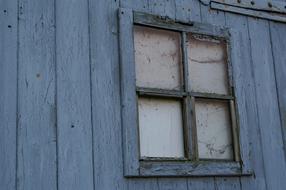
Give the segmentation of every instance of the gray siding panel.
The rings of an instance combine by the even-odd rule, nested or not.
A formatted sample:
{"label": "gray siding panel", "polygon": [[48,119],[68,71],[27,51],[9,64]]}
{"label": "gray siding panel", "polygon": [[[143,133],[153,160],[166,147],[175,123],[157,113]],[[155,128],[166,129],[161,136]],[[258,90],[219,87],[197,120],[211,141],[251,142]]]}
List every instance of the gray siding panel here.
{"label": "gray siding panel", "polygon": [[[286,84],[286,56],[285,24],[277,23],[234,14],[211,10],[196,0],[26,0],[1,0],[0,5],[0,126],[0,190],[75,190],[79,189],[90,190],[187,190],[226,190],[230,189],[247,190],[283,190],[286,186]],[[242,125],[247,128],[246,138],[250,141],[242,144],[249,147],[250,153],[245,155],[256,175],[247,177],[163,178],[123,178],[123,159],[120,90],[120,78],[118,20],[117,11],[119,7],[130,8],[136,10],[164,16],[186,22],[195,21],[230,27],[239,32],[239,59],[233,67],[239,105]]]}
{"label": "gray siding panel", "polygon": [[19,0],[19,45],[18,50],[19,54],[18,73],[18,141],[17,156],[18,154],[17,186],[17,190],[57,190],[57,184],[56,147],[56,114],[55,91],[55,31],[54,8],[54,2],[49,0]]}
{"label": "gray siding panel", "polygon": [[119,7],[119,2],[112,0],[89,0],[90,35],[91,55],[91,70],[92,92],[92,114],[94,137],[93,136],[94,148],[94,175],[95,189],[103,190],[106,189],[127,189],[127,183],[123,176],[122,140],[121,131],[120,98],[119,60],[118,37],[118,16],[117,11]]}
{"label": "gray siding panel", "polygon": [[285,36],[286,30],[286,26],[285,24],[273,23],[274,22],[270,23],[270,30],[272,45],[272,51],[274,62],[275,74],[276,80],[276,84],[278,96],[280,112],[280,115],[282,124],[282,128],[284,145],[284,153],[286,158],[286,95],[285,97],[286,91],[286,82],[285,84],[286,78],[286,40]]}
{"label": "gray siding panel", "polygon": [[250,45],[248,31],[248,21],[247,17],[226,13],[226,25],[236,30],[239,34],[239,39],[237,42],[239,47],[238,58],[239,58],[233,66],[234,74],[234,80],[236,88],[236,93],[238,98],[237,101],[240,113],[239,113],[241,121],[240,127],[245,127],[247,132],[247,139],[249,144],[244,146],[249,146],[250,152],[244,157],[250,160],[250,168],[254,170],[255,174],[255,178],[251,177],[245,177],[241,178],[242,189],[259,189],[261,190],[266,189],[266,184],[265,180],[263,160],[262,153],[261,140],[257,116],[257,110],[255,93],[255,89],[252,72],[251,61],[252,63]]}
{"label": "gray siding panel", "polygon": [[267,186],[268,189],[284,189],[286,181],[285,180],[286,176],[285,163],[283,148],[282,134],[279,113],[277,95],[274,73],[271,45],[269,30],[269,22],[257,19],[249,18],[249,31],[251,43],[251,48],[253,64],[254,78],[256,90],[256,97],[258,112],[258,120],[260,129],[265,171]]}
{"label": "gray siding panel", "polygon": [[92,137],[91,114],[90,79],[89,44],[88,1],[86,0],[56,0],[56,49],[57,55],[56,59],[57,69],[57,123],[58,145],[58,188],[61,190],[76,190],[81,189],[90,190],[94,189],[93,180],[93,160]]}
{"label": "gray siding panel", "polygon": [[[150,13],[162,16],[166,16],[172,19],[175,19],[176,12],[175,5],[175,0],[171,0],[167,1],[163,0],[149,0],[148,8]],[[167,178],[161,179],[163,178],[158,178],[158,189],[160,190],[167,189],[165,190],[174,189],[187,190],[187,183],[186,179],[182,178],[178,179],[179,178]]]}
{"label": "gray siding panel", "polygon": [[[201,18],[202,16],[201,22],[205,23],[209,23],[215,25],[221,26],[225,26],[226,22],[225,13],[220,11],[217,11],[209,10],[209,7],[201,5]],[[240,179],[239,177],[233,178],[230,181],[228,178],[224,178],[218,177],[220,178],[215,177],[214,180],[216,189],[227,189],[231,187],[231,188],[236,189],[240,189]]]}
{"label": "gray siding panel", "polygon": [[15,189],[16,185],[16,138],[17,108],[17,31],[18,27],[17,18],[17,0],[2,0],[0,3],[1,10],[0,15],[0,74],[0,128],[0,166],[1,170],[0,175],[0,188],[7,190],[11,190]]}

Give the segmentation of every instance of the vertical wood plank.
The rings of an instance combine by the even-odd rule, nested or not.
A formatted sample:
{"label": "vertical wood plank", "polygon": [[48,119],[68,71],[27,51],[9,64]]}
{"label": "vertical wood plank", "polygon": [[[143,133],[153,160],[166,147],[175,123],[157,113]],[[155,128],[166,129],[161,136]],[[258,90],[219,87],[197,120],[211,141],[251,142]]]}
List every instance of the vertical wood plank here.
{"label": "vertical wood plank", "polygon": [[56,0],[56,26],[57,30],[56,34],[57,54],[57,110],[58,132],[58,187],[62,190],[74,190],[78,189],[93,190],[93,160],[92,137],[91,112],[90,81],[89,43],[89,39],[88,0]]}
{"label": "vertical wood plank", "polygon": [[157,178],[135,178],[131,179],[128,179],[128,190],[158,190],[158,185]]}
{"label": "vertical wood plank", "polygon": [[[158,189],[158,187],[157,178],[148,178],[150,179],[144,178],[132,178],[128,179],[127,178],[128,188],[130,190],[135,190],[133,189],[140,190],[153,190]],[[148,1],[150,0],[120,0],[120,7],[127,8],[131,10],[144,12],[148,12],[148,6],[149,8]]]}
{"label": "vertical wood plank", "polygon": [[286,186],[285,177],[286,179],[285,159],[283,150],[283,146],[281,126],[281,122],[280,122],[276,87],[275,82],[271,44],[269,30],[269,25],[268,21],[258,20],[260,19],[249,18],[249,32],[251,43],[251,54],[253,61],[254,78],[256,89],[256,95],[258,114],[258,120],[261,134],[262,148],[267,186],[268,189],[279,189]]}
{"label": "vertical wood plank", "polygon": [[286,77],[285,72],[286,74],[286,53],[285,55],[286,49],[286,43],[285,34],[286,28],[285,24],[271,22],[270,25],[270,30],[272,45],[272,52],[274,60],[275,76],[276,80],[276,84],[278,96],[279,105],[280,111],[280,115],[282,123],[282,127],[284,146],[284,152],[286,158],[286,95],[285,97],[286,91],[286,82],[285,84]]}
{"label": "vertical wood plank", "polygon": [[[233,69],[233,73],[234,83],[236,87],[237,102],[240,119],[240,128],[247,132],[247,136],[241,136],[240,142],[242,146],[247,146],[250,151],[247,155],[241,156],[245,159],[248,159],[251,165],[247,167],[249,167],[255,171],[255,177],[241,177],[241,183],[242,189],[266,189],[263,161],[261,143],[261,139],[258,124],[257,113],[256,100],[254,95],[255,93],[255,88],[253,80],[251,62],[251,52],[248,32],[248,28],[247,17],[241,16],[234,14],[226,13],[226,22],[227,26],[235,30],[239,35],[239,39],[236,40],[237,47],[234,47],[237,49],[236,58],[236,62],[232,65]],[[244,144],[246,140],[250,144]]]}
{"label": "vertical wood plank", "polygon": [[56,112],[55,89],[55,36],[54,1],[46,0],[19,0],[19,34],[18,85],[18,148],[17,152],[18,156],[17,160],[18,164],[17,177],[17,190],[57,190],[57,184],[56,147]]}
{"label": "vertical wood plank", "polygon": [[149,7],[148,2],[150,0],[120,0],[120,7],[123,8],[128,8],[133,10],[134,11],[147,12],[148,10],[148,5]]}
{"label": "vertical wood plank", "polygon": [[119,0],[89,0],[90,35],[91,55],[92,102],[92,107],[93,111],[92,115],[94,135],[93,139],[94,147],[94,175],[95,189],[127,189],[126,181],[123,176],[122,141],[121,125],[120,102],[119,53],[118,44],[118,16]]}
{"label": "vertical wood plank", "polygon": [[201,20],[200,3],[198,0],[181,0],[179,1],[175,1],[176,17],[176,19],[185,22],[195,21],[200,22]]}
{"label": "vertical wood plank", "polygon": [[226,178],[222,178],[216,177],[215,184],[216,190],[241,190],[241,186],[239,182],[238,178],[234,177],[236,178],[230,177]]}
{"label": "vertical wood plank", "polygon": [[7,190],[14,190],[16,187],[16,149],[17,107],[17,36],[17,31],[18,27],[17,18],[17,0],[2,0],[0,3],[0,58],[0,119],[1,122],[0,127],[0,166],[1,170],[0,175],[0,188]]}
{"label": "vertical wood plank", "polygon": [[[225,26],[226,22],[225,15],[225,13],[220,11],[215,10],[211,10],[208,6],[201,5],[201,10],[202,22],[205,23],[209,23],[213,25]],[[224,189],[229,187],[227,186],[233,186],[241,188],[240,187],[240,178],[238,177],[234,178],[231,180],[227,180],[227,178],[216,178],[215,176],[215,185],[217,189]]]}
{"label": "vertical wood plank", "polygon": [[215,190],[214,178],[213,177],[211,178],[194,178],[188,179],[188,190]]}
{"label": "vertical wood plank", "polygon": [[161,190],[186,190],[188,189],[187,180],[183,178],[159,178],[158,181],[158,189]]}

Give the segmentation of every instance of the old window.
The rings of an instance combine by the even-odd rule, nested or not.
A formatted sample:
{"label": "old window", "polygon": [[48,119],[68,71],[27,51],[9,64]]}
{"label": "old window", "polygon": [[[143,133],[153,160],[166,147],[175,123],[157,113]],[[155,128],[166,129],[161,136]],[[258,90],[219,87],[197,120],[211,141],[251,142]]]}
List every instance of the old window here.
{"label": "old window", "polygon": [[121,9],[120,14],[120,34],[122,94],[122,114],[125,176],[191,176],[240,175],[249,174],[249,170],[245,171],[242,165],[241,153],[246,152],[245,148],[240,149],[236,100],[233,85],[230,54],[231,38],[229,30],[201,24],[183,24],[153,16]]}

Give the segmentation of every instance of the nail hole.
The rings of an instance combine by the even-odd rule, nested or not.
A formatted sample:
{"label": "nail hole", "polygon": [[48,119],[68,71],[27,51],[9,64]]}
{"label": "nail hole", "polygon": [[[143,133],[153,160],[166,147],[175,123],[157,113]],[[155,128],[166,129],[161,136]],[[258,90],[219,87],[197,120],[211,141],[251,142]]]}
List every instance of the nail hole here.
{"label": "nail hole", "polygon": [[71,124],[71,128],[74,128],[76,126],[72,125]]}
{"label": "nail hole", "polygon": [[254,5],[256,3],[253,1],[251,1],[251,5]]}
{"label": "nail hole", "polygon": [[4,10],[4,13],[8,12],[6,11],[8,10]]}
{"label": "nail hole", "polygon": [[268,1],[268,5],[271,9],[272,5],[270,2],[269,3]]}
{"label": "nail hole", "polygon": [[11,28],[13,26],[9,25],[8,24],[8,28]]}

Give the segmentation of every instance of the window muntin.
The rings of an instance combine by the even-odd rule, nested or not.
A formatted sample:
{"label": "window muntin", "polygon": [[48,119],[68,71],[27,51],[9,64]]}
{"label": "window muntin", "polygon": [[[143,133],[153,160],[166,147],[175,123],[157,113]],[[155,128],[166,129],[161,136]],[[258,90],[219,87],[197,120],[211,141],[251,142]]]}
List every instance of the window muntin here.
{"label": "window muntin", "polygon": [[[171,158],[175,160],[181,158],[189,160],[203,160],[207,159],[220,160],[234,160],[234,156],[232,138],[232,123],[231,112],[228,100],[234,97],[223,98],[219,98],[220,95],[228,96],[230,91],[229,87],[227,63],[226,40],[214,38],[204,35],[194,35],[191,33],[182,33],[143,26],[138,26],[134,25],[134,44],[137,92],[138,96],[138,115],[140,154],[141,159],[147,160],[155,157],[164,159]],[[164,99],[168,96],[170,98],[177,98],[177,105],[182,101],[183,107],[174,106],[174,100],[168,102]],[[193,135],[181,135],[187,133],[192,130]],[[189,146],[187,141],[192,141]],[[156,95],[156,99],[150,98]],[[219,96],[214,99],[213,95]],[[187,59],[183,58],[187,55]],[[177,107],[175,111],[173,107]],[[161,103],[165,101],[164,105]]]}

